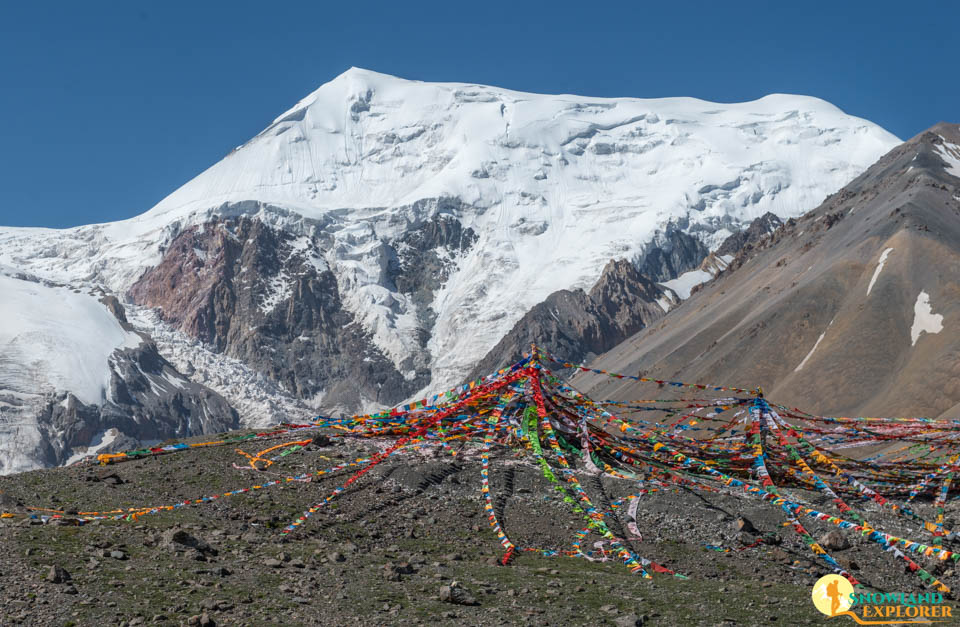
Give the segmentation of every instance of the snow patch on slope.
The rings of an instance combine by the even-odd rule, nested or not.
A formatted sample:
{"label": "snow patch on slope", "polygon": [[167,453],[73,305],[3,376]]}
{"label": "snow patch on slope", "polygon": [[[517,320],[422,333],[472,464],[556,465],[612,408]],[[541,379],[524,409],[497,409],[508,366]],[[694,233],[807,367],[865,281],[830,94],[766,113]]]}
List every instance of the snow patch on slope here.
{"label": "snow patch on slope", "polygon": [[305,262],[314,268],[318,274],[322,273],[329,270],[329,266],[323,258],[317,254],[310,237],[305,236],[301,236],[296,238],[291,242],[292,254],[300,256],[304,258]]}
{"label": "snow patch on slope", "polygon": [[960,178],[960,146],[949,142],[940,136],[944,140],[942,145],[937,146],[937,151],[941,158],[945,161],[946,165],[945,169],[948,174]]}
{"label": "snow patch on slope", "polygon": [[266,314],[272,312],[280,303],[285,301],[292,292],[293,286],[291,279],[285,272],[281,271],[280,273],[270,279],[270,283],[264,296],[263,301],[258,306],[261,311]]}
{"label": "snow patch on slope", "polygon": [[[68,466],[87,457],[96,455],[101,450],[112,444],[119,434],[118,429],[112,428],[100,432],[92,439],[89,446],[80,451],[74,453],[71,457],[67,459],[64,465]],[[75,447],[75,452],[81,447]]]}
{"label": "snow patch on slope", "polygon": [[921,291],[914,306],[914,321],[911,328],[911,345],[915,346],[920,336],[923,332],[934,334],[941,332],[943,328],[943,314],[933,314],[929,296],[925,291]]}
{"label": "snow patch on slope", "polygon": [[681,299],[685,300],[690,297],[691,292],[693,288],[714,278],[714,275],[704,270],[698,269],[687,272],[672,280],[659,283],[661,285],[670,289]]}
{"label": "snow patch on slope", "polygon": [[892,248],[887,248],[882,253],[878,261],[877,267],[876,267],[868,286],[867,293],[869,295],[884,266],[886,260],[889,255],[894,249]]}
{"label": "snow patch on slope", "polygon": [[[808,354],[804,358],[799,365],[795,368],[794,372],[800,372],[804,366],[814,353],[822,340],[825,338],[826,329],[818,338],[814,345]],[[828,328],[833,325],[834,320],[830,320],[832,321],[828,324]]]}
{"label": "snow patch on slope", "polygon": [[794,372],[800,372],[804,366],[810,358],[812,356],[822,340],[824,339],[826,331],[821,333],[814,345],[808,354],[804,358],[799,365],[795,368]]}
{"label": "snow patch on slope", "polygon": [[[715,278],[722,272],[727,269],[734,258],[734,255],[719,255],[711,254],[703,261],[698,269],[689,271],[674,279],[660,283],[660,285],[667,288],[673,292],[680,301],[689,298],[694,288]],[[658,301],[659,305],[667,312],[667,307]]]}

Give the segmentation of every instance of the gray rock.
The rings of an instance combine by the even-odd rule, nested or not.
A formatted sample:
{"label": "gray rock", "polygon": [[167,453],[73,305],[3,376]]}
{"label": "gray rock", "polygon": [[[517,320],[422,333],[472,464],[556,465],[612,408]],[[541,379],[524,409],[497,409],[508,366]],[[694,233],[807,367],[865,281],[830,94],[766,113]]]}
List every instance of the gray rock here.
{"label": "gray rock", "polygon": [[855,561],[851,559],[844,557],[837,557],[836,560],[841,567],[848,571],[855,571],[860,570],[860,565]]}
{"label": "gray rock", "polygon": [[944,575],[948,568],[948,564],[937,559],[926,569],[932,574],[937,576]]}
{"label": "gray rock", "polygon": [[175,550],[180,550],[193,549],[205,555],[217,555],[218,551],[202,538],[193,535],[182,529],[175,528],[164,531],[161,537],[161,543],[162,545]]}
{"label": "gray rock", "polygon": [[753,544],[756,540],[753,536],[749,534],[744,532],[739,532],[736,536],[737,541],[742,545],[747,546]]}
{"label": "gray rock", "polygon": [[818,540],[818,542],[826,551],[836,551],[850,548],[851,544],[846,536],[837,530],[832,530],[822,535]]}
{"label": "gray rock", "polygon": [[618,627],[641,627],[643,624],[641,617],[635,614],[625,614],[614,619],[614,624]]}
{"label": "gray rock", "polygon": [[782,220],[774,214],[768,212],[762,216],[753,220],[747,229],[735,233],[727,238],[715,252],[717,256],[735,255],[746,247],[755,245],[761,240],[775,231],[783,225]]}
{"label": "gray rock", "polygon": [[654,281],[659,282],[671,280],[688,271],[696,269],[709,253],[709,248],[698,239],[677,228],[676,224],[672,223],[666,227],[665,232],[658,232],[651,243],[646,247],[637,265],[640,272]]}
{"label": "gray rock", "polygon": [[105,471],[97,475],[98,481],[109,485],[120,485],[124,483],[121,477],[114,472],[110,471]]}
{"label": "gray rock", "polygon": [[790,563],[794,560],[789,554],[781,549],[777,548],[778,549],[773,549],[770,553],[771,558],[777,561],[785,563]]}
{"label": "gray rock", "polygon": [[46,577],[46,581],[56,584],[64,583],[72,579],[70,573],[60,566],[54,565],[50,567],[50,568]]}
{"label": "gray rock", "polygon": [[439,593],[440,600],[447,603],[470,606],[479,605],[478,601],[469,591],[464,588],[457,582],[453,582],[449,585],[441,586]]}
{"label": "gray rock", "polygon": [[385,569],[384,574],[385,579],[388,581],[398,582],[402,580],[401,574],[391,569]]}
{"label": "gray rock", "polygon": [[756,529],[750,520],[745,517],[741,516],[736,519],[735,523],[735,527],[738,531],[748,533],[757,533]]}
{"label": "gray rock", "polygon": [[10,512],[19,510],[23,505],[22,501],[4,493],[0,492],[0,510]]}

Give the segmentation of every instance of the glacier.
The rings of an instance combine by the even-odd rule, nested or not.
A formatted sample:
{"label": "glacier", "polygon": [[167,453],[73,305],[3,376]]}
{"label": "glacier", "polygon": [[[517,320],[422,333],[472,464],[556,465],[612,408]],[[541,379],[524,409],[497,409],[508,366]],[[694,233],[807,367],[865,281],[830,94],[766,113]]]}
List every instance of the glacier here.
{"label": "glacier", "polygon": [[120,323],[94,295],[72,290],[63,286],[47,285],[0,273],[0,355],[0,388],[4,393],[37,394],[45,391],[70,390],[82,403],[98,405],[107,397],[111,375],[108,358],[119,348],[137,348],[143,339],[137,334],[123,329]]}

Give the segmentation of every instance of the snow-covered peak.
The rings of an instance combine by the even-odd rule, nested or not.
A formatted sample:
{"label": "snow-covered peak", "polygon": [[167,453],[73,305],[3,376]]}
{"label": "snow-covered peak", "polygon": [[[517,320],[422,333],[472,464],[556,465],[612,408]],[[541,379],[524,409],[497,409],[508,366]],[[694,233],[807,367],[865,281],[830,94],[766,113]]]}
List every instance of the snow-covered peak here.
{"label": "snow-covered peak", "polygon": [[[549,201],[559,187],[591,188],[591,193],[571,200],[582,206],[616,198],[635,204],[657,205],[659,212],[684,212],[699,200],[697,191],[704,187],[752,187],[750,194],[786,192],[773,208],[791,214],[788,205],[803,202],[808,209],[821,199],[823,186],[833,191],[895,143],[897,139],[871,123],[844,114],[836,107],[816,98],[776,94],[749,103],[717,104],[691,98],[633,99],[531,94],[466,83],[424,83],[353,68],[320,87],[280,117],[268,128],[157,205],[146,217],[182,218],[225,202],[255,200],[285,206],[314,219],[342,207],[392,207],[441,196],[454,196],[481,206],[524,204],[520,192]],[[707,197],[703,210],[718,220],[735,208]],[[662,180],[657,194],[634,195],[654,173]],[[732,185],[748,166],[758,185]],[[593,191],[594,183],[621,188]],[[816,172],[817,181],[796,177]],[[690,190],[689,178],[701,184]]]}
{"label": "snow-covered peak", "polygon": [[362,93],[369,89],[381,88],[385,83],[417,83],[421,81],[411,81],[390,75],[356,67],[353,66],[302,99],[293,107],[276,118],[273,123],[275,124],[312,105],[319,99],[329,99],[332,94],[340,94],[347,98],[349,93]]}

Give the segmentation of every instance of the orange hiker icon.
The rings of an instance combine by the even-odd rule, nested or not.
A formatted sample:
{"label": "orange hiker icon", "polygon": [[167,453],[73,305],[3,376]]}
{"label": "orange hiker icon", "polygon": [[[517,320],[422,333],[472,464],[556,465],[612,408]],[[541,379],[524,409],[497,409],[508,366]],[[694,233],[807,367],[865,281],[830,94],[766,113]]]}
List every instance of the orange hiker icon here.
{"label": "orange hiker icon", "polygon": [[830,616],[835,615],[840,606],[840,598],[841,594],[838,589],[838,582],[835,580],[827,584],[826,589],[826,594],[830,597],[831,601]]}

